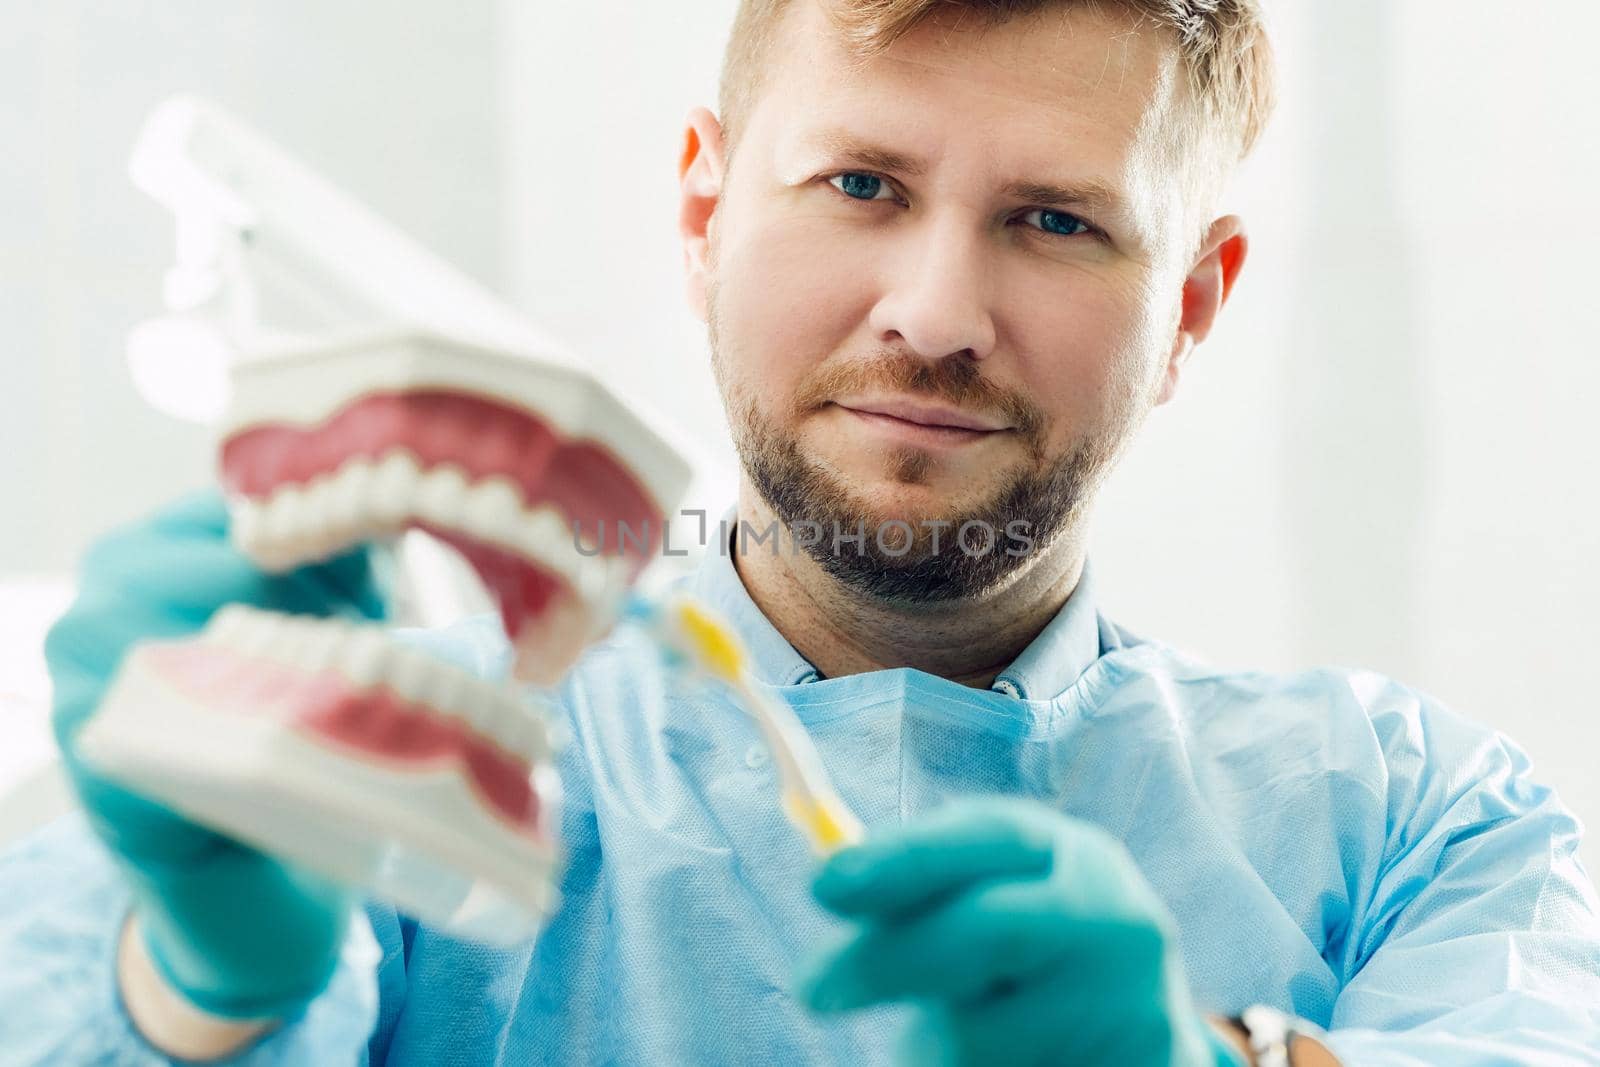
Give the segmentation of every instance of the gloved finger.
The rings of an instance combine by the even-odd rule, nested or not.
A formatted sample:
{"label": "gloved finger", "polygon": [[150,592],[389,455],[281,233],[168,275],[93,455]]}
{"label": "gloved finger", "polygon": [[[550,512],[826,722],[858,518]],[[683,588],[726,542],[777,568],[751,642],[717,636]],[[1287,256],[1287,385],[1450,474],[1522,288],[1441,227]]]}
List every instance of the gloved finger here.
{"label": "gloved finger", "polygon": [[1166,937],[1158,924],[1124,917],[1074,914],[1071,900],[1049,879],[987,883],[909,921],[866,925],[851,938],[816,962],[799,985],[802,998],[818,1011],[849,1010],[876,1003],[918,998],[953,1003],[976,1003],[1005,988],[1022,987],[1044,980],[1058,970],[1069,970],[1087,983],[1108,989],[1136,988],[1161,972]]}
{"label": "gloved finger", "polygon": [[[226,1015],[273,1014],[314,997],[336,964],[357,891],[287,861],[268,856],[230,840],[219,838],[210,853],[184,861],[177,877],[167,877],[160,864],[142,863],[127,872],[142,902],[141,916],[152,957],[173,984],[210,1011]],[[271,923],[247,921],[250,916],[271,916]]]}
{"label": "gloved finger", "polygon": [[338,602],[353,607],[362,620],[380,622],[388,618],[384,581],[380,576],[372,546],[363,544],[355,546],[327,561],[299,572],[316,581],[323,583],[334,592]]}
{"label": "gloved finger", "polygon": [[1091,977],[1065,974],[972,1004],[930,1006],[915,1014],[897,1049],[898,1062],[919,1067],[974,1067],[993,1064],[1040,1065],[1070,1063],[1112,1063],[1134,1067],[1168,1067],[1173,1063],[1213,1062],[1213,1057],[1201,1051],[1198,1057],[1173,1057],[1174,1043],[1205,1050],[1194,1031],[1204,1020],[1170,1019],[1157,1000],[1108,995]]}
{"label": "gloved finger", "polygon": [[224,494],[214,486],[206,486],[191,491],[173,500],[158,510],[149,520],[150,526],[165,533],[187,531],[214,538],[222,536],[228,528],[229,510]]}
{"label": "gloved finger", "polygon": [[1035,803],[1005,799],[962,802],[905,827],[873,835],[865,843],[835,853],[822,867],[813,883],[813,894],[822,905],[843,916],[885,918],[910,914],[973,883],[991,879],[1039,877],[1051,871],[1055,834],[1063,817]]}

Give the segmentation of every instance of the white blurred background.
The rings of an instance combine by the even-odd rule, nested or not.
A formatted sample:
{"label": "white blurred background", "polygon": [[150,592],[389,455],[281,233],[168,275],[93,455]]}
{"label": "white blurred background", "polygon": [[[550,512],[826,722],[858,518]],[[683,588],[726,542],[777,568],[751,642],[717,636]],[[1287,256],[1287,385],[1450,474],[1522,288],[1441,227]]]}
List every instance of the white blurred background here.
{"label": "white blurred background", "polygon": [[[1581,0],[1465,4],[1443,0],[1269,0],[1282,64],[1283,106],[1230,199],[1253,232],[1251,259],[1227,316],[1102,499],[1093,554],[1106,610],[1124,624],[1234,666],[1282,669],[1325,663],[1371,666],[1422,688],[1516,738],[1587,823],[1600,827],[1600,705],[1588,670],[1600,641],[1599,343],[1596,339],[1600,81]],[[0,3],[0,433],[6,521],[0,524],[0,795],[48,760],[40,634],[65,602],[75,562],[91,538],[209,477],[206,433],[149,411],[134,392],[122,354],[127,329],[158,310],[160,275],[171,259],[171,217],[128,184],[125,160],[139,121],[167,94],[187,90],[217,100],[522,308],[612,376],[652,396],[716,457],[697,507],[723,508],[733,468],[707,366],[703,327],[685,310],[676,222],[676,164],[687,110],[715,103],[716,71],[735,3],[596,2],[280,0]],[[51,801],[36,790],[0,803],[0,836]]]}

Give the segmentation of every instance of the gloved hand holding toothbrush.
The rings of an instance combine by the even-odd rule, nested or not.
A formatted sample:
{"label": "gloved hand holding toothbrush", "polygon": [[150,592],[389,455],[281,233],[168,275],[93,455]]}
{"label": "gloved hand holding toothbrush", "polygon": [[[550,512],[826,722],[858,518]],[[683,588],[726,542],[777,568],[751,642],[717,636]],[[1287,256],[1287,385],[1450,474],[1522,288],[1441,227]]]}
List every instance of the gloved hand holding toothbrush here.
{"label": "gloved hand holding toothbrush", "polygon": [[962,800],[931,816],[836,853],[821,868],[812,888],[821,904],[855,924],[851,937],[813,961],[799,984],[799,994],[815,1011],[834,1012],[907,1000],[917,1007],[902,1059],[913,1064],[1116,1064],[1120,1067],[1210,1067],[1243,1062],[1201,1015],[1188,992],[1168,915],[1120,843],[1099,829],[1034,802],[999,798]]}

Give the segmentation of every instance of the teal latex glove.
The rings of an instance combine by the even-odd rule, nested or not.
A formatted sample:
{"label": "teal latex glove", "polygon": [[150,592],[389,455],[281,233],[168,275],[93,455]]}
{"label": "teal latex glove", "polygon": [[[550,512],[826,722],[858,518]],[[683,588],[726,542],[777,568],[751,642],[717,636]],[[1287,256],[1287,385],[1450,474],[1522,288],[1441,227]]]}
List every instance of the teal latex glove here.
{"label": "teal latex glove", "polygon": [[138,641],[184,637],[199,631],[215,611],[232,602],[295,613],[381,619],[384,611],[366,548],[279,577],[262,573],[227,541],[227,509],[219,493],[210,489],[184,498],[141,523],[113,532],[92,546],[83,561],[77,598],[46,636],[45,655],[54,690],[53,721],[64,764],[96,832],[114,852],[129,882],[151,957],[173,987],[204,1011],[235,1018],[281,1017],[292,1014],[324,988],[336,965],[355,901],[352,891],[196,825],[100,776],[79,758],[73,743],[80,729],[96,711],[126,651]]}
{"label": "teal latex glove", "polygon": [[1241,1063],[1190,1002],[1168,915],[1120,843],[1099,829],[1028,801],[985,799],[959,802],[920,822],[879,835],[829,858],[814,881],[813,893],[825,907],[855,923],[849,939],[811,962],[799,982],[799,996],[817,1012],[843,1011],[886,1002],[910,1001],[915,1007],[902,1058],[915,1064],[1116,1064],[1125,1067],[1194,1067]]}

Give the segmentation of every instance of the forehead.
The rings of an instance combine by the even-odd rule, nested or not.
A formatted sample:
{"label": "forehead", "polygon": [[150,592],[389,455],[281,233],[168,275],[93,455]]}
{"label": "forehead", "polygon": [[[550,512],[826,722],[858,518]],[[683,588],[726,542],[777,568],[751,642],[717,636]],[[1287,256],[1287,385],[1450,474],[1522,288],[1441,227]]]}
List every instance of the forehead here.
{"label": "forehead", "polygon": [[981,160],[998,187],[1092,181],[1125,188],[1131,198],[1170,141],[1167,126],[1179,102],[1179,60],[1175,43],[1163,32],[1115,5],[1060,5],[996,25],[986,25],[974,14],[960,9],[928,18],[881,55],[864,62],[848,50],[819,0],[794,0],[777,32],[766,85],[749,118],[746,138],[767,143],[777,169],[800,168],[841,140],[841,132],[930,165]]}

